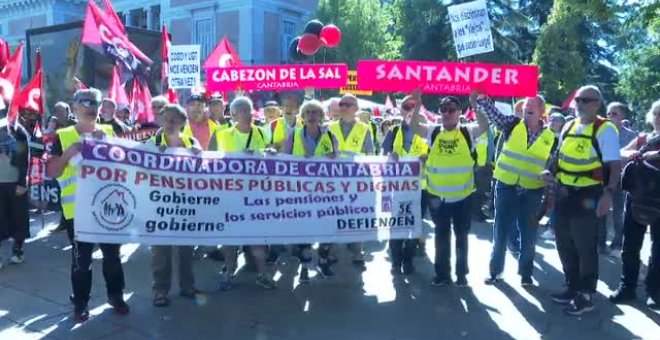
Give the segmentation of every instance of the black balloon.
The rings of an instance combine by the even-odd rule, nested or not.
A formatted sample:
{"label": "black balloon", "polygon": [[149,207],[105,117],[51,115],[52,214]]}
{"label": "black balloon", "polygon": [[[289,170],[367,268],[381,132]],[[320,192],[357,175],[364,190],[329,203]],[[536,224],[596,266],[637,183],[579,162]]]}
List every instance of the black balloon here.
{"label": "black balloon", "polygon": [[301,37],[295,37],[291,42],[289,46],[289,55],[292,60],[296,61],[300,61],[306,59],[306,56],[298,49],[298,45],[300,38]]}
{"label": "black balloon", "polygon": [[304,29],[304,33],[310,33],[320,37],[320,34],[324,26],[323,23],[318,20],[314,19],[314,20],[309,21],[306,25]]}

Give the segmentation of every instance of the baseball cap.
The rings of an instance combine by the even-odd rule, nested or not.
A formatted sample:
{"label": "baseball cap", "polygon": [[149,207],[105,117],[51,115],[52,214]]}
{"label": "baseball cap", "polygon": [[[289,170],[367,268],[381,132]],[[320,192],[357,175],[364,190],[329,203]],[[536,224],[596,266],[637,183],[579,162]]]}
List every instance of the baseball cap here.
{"label": "baseball cap", "polygon": [[204,98],[202,94],[194,93],[192,93],[189,97],[187,101],[187,103],[189,103],[196,100],[197,101],[199,101],[204,102]]}
{"label": "baseball cap", "polygon": [[453,96],[448,96],[441,98],[439,102],[439,106],[442,106],[440,107],[450,104],[454,104],[458,107],[460,108],[461,105],[459,100],[457,97]]}
{"label": "baseball cap", "polygon": [[264,106],[264,109],[274,108],[279,109],[279,104],[275,101],[270,100],[272,101],[267,101]]}
{"label": "baseball cap", "polygon": [[223,96],[222,94],[218,92],[215,92],[211,94],[208,100],[209,103],[216,101],[224,102],[223,101]]}

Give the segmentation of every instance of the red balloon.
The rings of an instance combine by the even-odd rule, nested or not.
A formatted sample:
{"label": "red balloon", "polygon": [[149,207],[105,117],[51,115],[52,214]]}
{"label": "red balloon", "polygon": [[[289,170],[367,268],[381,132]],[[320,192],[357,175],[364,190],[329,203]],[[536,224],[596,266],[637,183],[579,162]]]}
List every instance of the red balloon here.
{"label": "red balloon", "polygon": [[300,52],[308,56],[312,56],[319,50],[322,45],[322,43],[318,36],[312,33],[307,33],[302,35],[298,43],[298,48]]}
{"label": "red balloon", "polygon": [[337,26],[330,24],[331,25],[324,26],[320,34],[320,38],[323,43],[326,47],[332,48],[336,48],[340,44],[341,40],[341,31]]}

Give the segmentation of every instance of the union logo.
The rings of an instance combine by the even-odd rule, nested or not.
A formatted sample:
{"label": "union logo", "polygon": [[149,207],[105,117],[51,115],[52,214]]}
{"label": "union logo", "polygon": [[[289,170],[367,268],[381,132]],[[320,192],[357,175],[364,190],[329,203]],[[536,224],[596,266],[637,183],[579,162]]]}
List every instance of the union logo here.
{"label": "union logo", "polygon": [[133,220],[136,207],[136,199],[132,192],[127,188],[122,185],[116,184],[110,184],[101,188],[94,196],[92,203],[93,215],[96,222],[104,229],[112,231],[117,231],[125,229]]}

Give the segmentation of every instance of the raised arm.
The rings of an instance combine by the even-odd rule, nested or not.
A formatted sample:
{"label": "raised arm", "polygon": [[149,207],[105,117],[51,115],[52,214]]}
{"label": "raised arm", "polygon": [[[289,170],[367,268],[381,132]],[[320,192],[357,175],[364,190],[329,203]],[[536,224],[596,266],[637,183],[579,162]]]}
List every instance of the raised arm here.
{"label": "raised arm", "polygon": [[417,135],[423,138],[426,138],[428,131],[428,126],[422,123],[423,119],[420,112],[422,104],[421,95],[421,90],[418,88],[413,91],[412,95],[414,100],[416,104],[411,116],[410,127],[413,132]]}

